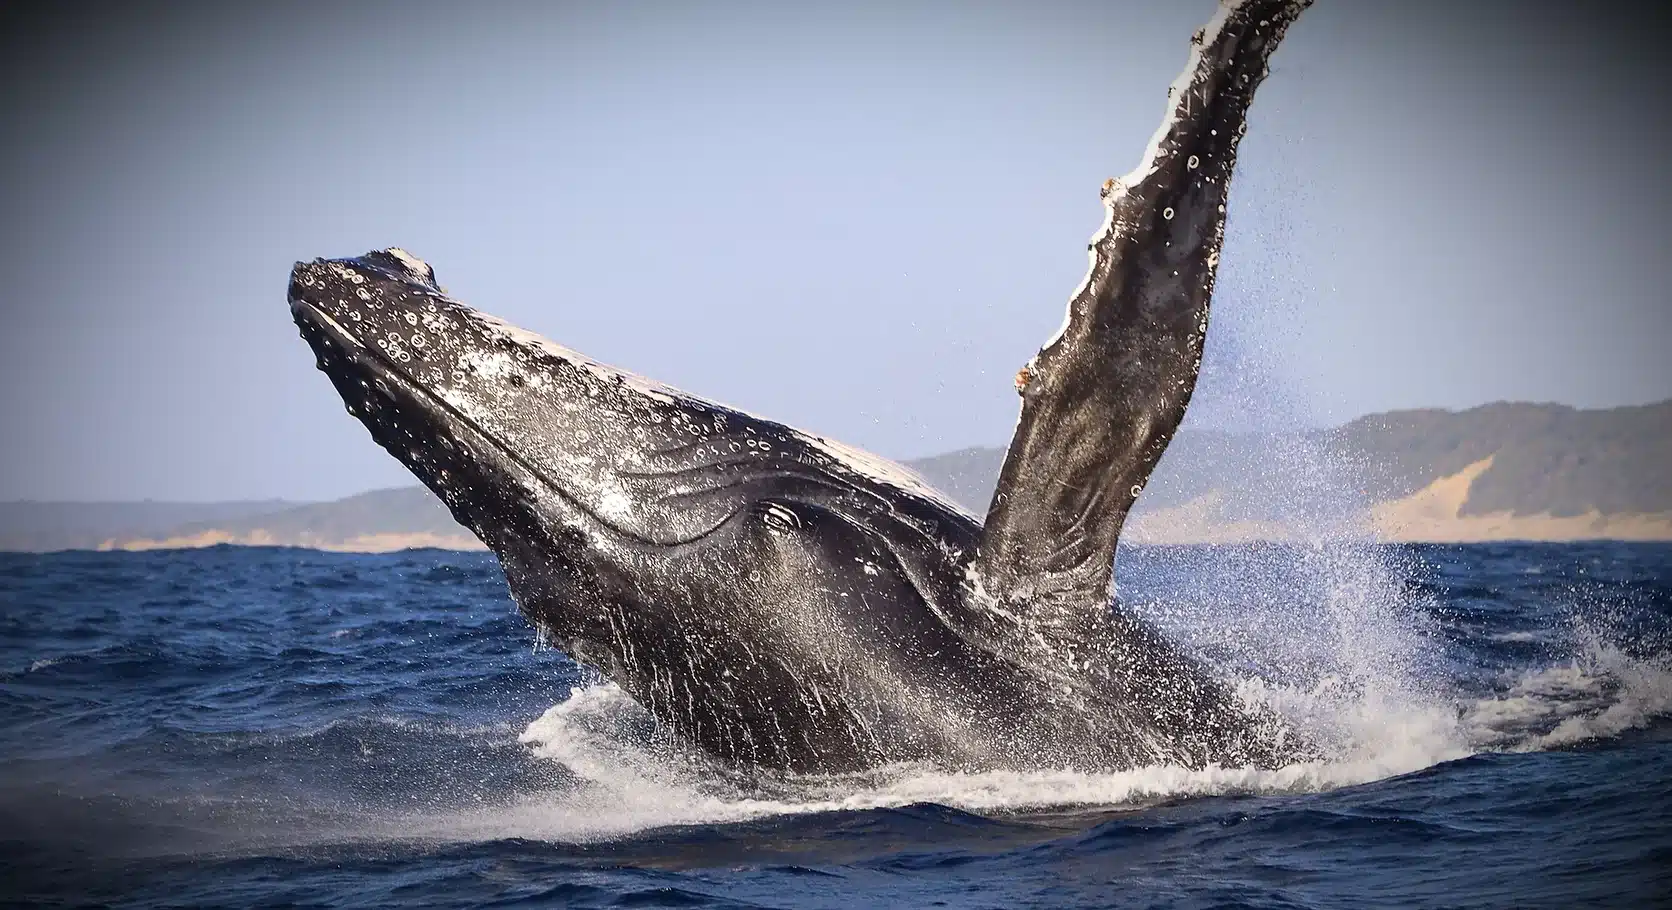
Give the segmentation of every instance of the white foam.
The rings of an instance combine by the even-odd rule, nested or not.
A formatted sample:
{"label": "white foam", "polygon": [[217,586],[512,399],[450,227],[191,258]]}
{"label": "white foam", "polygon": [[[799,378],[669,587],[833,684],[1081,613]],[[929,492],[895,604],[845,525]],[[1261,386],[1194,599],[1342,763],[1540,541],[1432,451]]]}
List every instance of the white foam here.
{"label": "white foam", "polygon": [[1672,713],[1672,659],[1665,655],[1654,658],[1634,658],[1609,643],[1589,638],[1578,657],[1550,666],[1520,671],[1503,692],[1467,705],[1462,719],[1472,740],[1481,746],[1521,751],[1543,750],[1614,737]]}
{"label": "white foam", "polygon": [[527,726],[520,738],[538,757],[554,762],[577,776],[570,786],[496,807],[401,818],[393,826],[402,838],[459,842],[514,837],[570,843],[602,842],[659,827],[736,823],[775,816],[881,809],[930,802],[977,813],[1138,808],[1177,798],[1313,792],[1385,779],[1490,749],[1535,750],[1614,735],[1672,712],[1672,666],[1634,659],[1603,645],[1571,663],[1526,672],[1502,695],[1462,705],[1421,704],[1356,694],[1328,679],[1305,692],[1245,684],[1244,694],[1285,711],[1331,744],[1333,758],[1270,770],[1154,766],[1099,774],[1066,770],[955,772],[900,765],[859,775],[790,777],[746,784],[700,755],[681,751],[625,693],[610,683],[581,688]]}
{"label": "white foam", "polygon": [[[746,784],[700,755],[684,752],[614,683],[580,688],[529,725],[519,739],[537,755],[572,772],[578,779],[563,789],[494,808],[402,818],[396,825],[404,838],[466,841],[514,837],[576,843],[609,840],[658,827],[734,823],[775,816],[899,807],[926,802],[984,813],[1085,808],[1136,808],[1179,797],[1309,792],[1365,782],[1412,771],[1468,754],[1455,737],[1455,714],[1366,702],[1342,718],[1349,743],[1337,760],[1297,764],[1272,771],[1212,767],[1196,770],[1175,766],[1155,766],[1103,773],[1064,770],[952,772],[917,766],[895,766],[857,775],[788,777]],[[1284,693],[1287,700],[1332,700],[1331,694]]]}
{"label": "white foam", "polygon": [[1405,678],[1378,680],[1356,675],[1353,660],[1303,686],[1281,686],[1250,679],[1239,686],[1241,697],[1282,712],[1329,757],[1274,770],[1156,766],[1101,773],[1051,769],[962,773],[906,764],[853,775],[746,778],[700,754],[685,749],[617,686],[605,683],[578,688],[523,729],[519,741],[566,776],[563,785],[504,805],[406,816],[378,823],[368,836],[455,842],[515,837],[569,843],[608,841],[659,827],[737,823],[776,816],[881,809],[927,802],[979,813],[1088,809],[1135,809],[1177,798],[1313,792],[1385,779],[1485,751],[1532,751],[1613,736],[1672,713],[1672,658],[1636,659],[1605,643],[1594,642],[1570,662],[1522,671],[1497,694],[1486,698],[1416,696]]}

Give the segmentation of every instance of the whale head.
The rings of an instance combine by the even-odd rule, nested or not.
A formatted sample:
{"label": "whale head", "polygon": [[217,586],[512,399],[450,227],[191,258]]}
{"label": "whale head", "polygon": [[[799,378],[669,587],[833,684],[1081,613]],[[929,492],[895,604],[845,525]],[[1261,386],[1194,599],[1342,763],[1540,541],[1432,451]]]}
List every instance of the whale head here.
{"label": "whale head", "polygon": [[896,747],[880,755],[875,726],[894,717],[906,728],[931,731],[904,755],[960,752],[959,731],[932,716],[946,713],[946,697],[923,664],[964,651],[979,662],[959,619],[968,608],[957,593],[980,526],[903,469],[800,431],[671,389],[605,365],[459,303],[444,294],[426,263],[393,248],[353,258],[297,263],[288,296],[295,321],[352,414],[498,555],[521,609],[552,643],[616,681],[652,712],[720,755],[781,767],[830,768],[832,756],[848,756],[855,767],[902,757]]}

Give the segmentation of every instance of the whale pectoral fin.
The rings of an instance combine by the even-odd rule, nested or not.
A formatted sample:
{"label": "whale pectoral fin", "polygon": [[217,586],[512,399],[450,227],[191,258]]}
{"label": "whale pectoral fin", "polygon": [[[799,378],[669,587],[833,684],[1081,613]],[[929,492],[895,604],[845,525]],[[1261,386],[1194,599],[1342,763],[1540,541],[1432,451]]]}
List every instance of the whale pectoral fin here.
{"label": "whale pectoral fin", "polygon": [[1223,3],[1213,20],[1194,37],[1186,70],[1170,91],[1171,110],[1135,172],[1104,184],[1105,223],[1090,245],[1090,272],[1071,299],[1064,326],[1017,376],[1022,411],[985,523],[974,575],[984,592],[1043,620],[1053,611],[1080,612],[1108,601],[1114,549],[1125,518],[1182,419],[1199,371],[1237,144],[1245,128],[1245,112],[1285,29],[1311,0],[1250,0]]}

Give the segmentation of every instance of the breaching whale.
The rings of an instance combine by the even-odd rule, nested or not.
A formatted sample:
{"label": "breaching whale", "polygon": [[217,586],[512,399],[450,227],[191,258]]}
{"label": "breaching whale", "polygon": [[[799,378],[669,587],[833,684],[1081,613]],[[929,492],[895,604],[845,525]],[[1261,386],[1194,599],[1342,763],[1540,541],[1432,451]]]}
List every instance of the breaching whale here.
{"label": "breaching whale", "polygon": [[799,772],[840,772],[910,761],[950,768],[1121,768],[1148,764],[1276,766],[1305,751],[1276,716],[1240,703],[1233,690],[1143,622],[1110,603],[1113,555],[1123,521],[1184,415],[1200,365],[1234,159],[1249,104],[1283,32],[1310,0],[1226,2],[1193,38],[1187,67],[1170,92],[1170,110],[1135,171],[1103,186],[1104,223],[1090,243],[1090,271],[1072,296],[1064,324],[1017,376],[1022,414],[984,523],[960,510],[902,468],[828,440],[657,384],[592,360],[450,299],[427,264],[398,249],[296,264],[288,292],[294,319],[350,411],[497,554],[516,602],[545,639],[606,675],[683,739],[730,763]]}

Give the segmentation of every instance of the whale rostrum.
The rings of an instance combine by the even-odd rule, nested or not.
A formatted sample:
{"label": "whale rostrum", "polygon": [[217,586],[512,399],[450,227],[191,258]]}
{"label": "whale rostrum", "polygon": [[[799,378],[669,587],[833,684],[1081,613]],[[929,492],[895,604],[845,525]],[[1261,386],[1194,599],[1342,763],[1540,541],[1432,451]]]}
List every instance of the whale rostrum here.
{"label": "whale rostrum", "polygon": [[1277,766],[1309,753],[1279,716],[1240,701],[1232,687],[1111,600],[1114,550],[1124,520],[1184,415],[1199,371],[1237,144],[1270,55],[1307,0],[1226,2],[1192,40],[1187,68],[1169,93],[1169,112],[1134,172],[1104,184],[1105,222],[1090,243],[1090,272],[1071,298],[1063,327],[1017,375],[1022,410],[989,511],[979,522],[899,466],[839,444],[612,368],[452,300],[428,265],[398,248],[295,265],[288,295],[294,319],[350,411],[496,553],[519,607],[546,640],[610,678],[677,735],[726,762],[796,772],[844,772],[904,761],[957,769],[1118,768],[1149,764]]}

